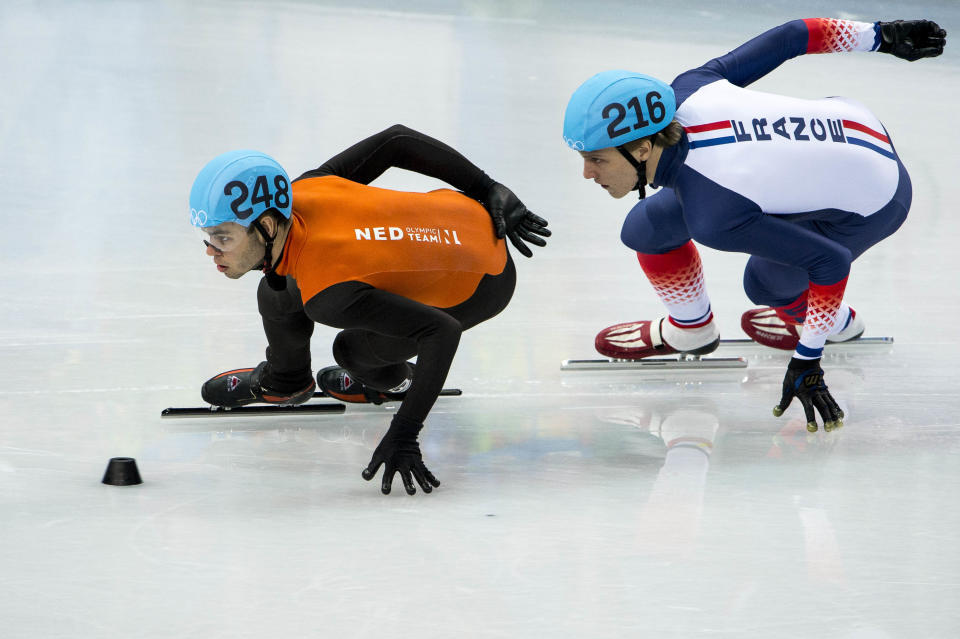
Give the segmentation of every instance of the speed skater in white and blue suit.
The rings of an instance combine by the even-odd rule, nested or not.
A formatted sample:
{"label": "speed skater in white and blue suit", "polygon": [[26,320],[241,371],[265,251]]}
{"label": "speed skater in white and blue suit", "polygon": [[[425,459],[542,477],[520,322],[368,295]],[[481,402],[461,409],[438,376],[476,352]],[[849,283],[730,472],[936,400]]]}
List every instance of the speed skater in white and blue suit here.
{"label": "speed skater in white and blue suit", "polygon": [[[639,189],[641,201],[627,214],[620,239],[637,254],[641,267],[666,308],[666,317],[611,326],[596,335],[596,350],[609,357],[633,359],[668,353],[706,354],[718,348],[719,335],[704,282],[701,261],[693,241],[714,249],[750,254],[744,274],[744,288],[750,300],[763,306],[743,314],[741,325],[750,337],[762,344],[793,351],[775,414],[780,416],[796,396],[802,404],[809,431],[817,431],[817,412],[828,431],[842,426],[843,413],[825,383],[820,359],[826,342],[843,342],[862,335],[865,322],[843,300],[851,263],[867,249],[896,231],[906,219],[912,198],[911,181],[882,122],[861,103],[840,97],[810,100],[758,92],[744,88],[790,59],[804,54],[875,50],[911,61],[942,54],[947,32],[929,20],[866,23],[847,20],[815,18],[791,21],[766,32],[730,52],[682,74],[668,84],[647,75],[625,71],[605,71],[589,79],[574,92],[565,112],[564,140],[583,157],[583,176],[598,183],[615,199]],[[645,199],[645,185],[663,188]]]}

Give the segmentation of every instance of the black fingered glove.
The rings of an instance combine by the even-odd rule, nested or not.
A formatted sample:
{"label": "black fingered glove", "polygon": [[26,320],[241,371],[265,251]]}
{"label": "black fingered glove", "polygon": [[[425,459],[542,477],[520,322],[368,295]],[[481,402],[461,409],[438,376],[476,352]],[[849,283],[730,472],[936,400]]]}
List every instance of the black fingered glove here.
{"label": "black fingered glove", "polygon": [[440,483],[424,465],[417,437],[424,424],[403,417],[395,414],[388,430],[375,450],[367,468],[363,470],[362,477],[369,481],[375,476],[381,465],[385,466],[382,478],[381,490],[383,494],[390,494],[395,473],[399,472],[406,491],[409,495],[414,495],[416,491],[413,481],[414,477],[424,493],[431,493],[434,487],[439,487]]}
{"label": "black fingered glove", "polygon": [[915,61],[923,58],[940,56],[943,52],[947,33],[936,22],[925,20],[898,20],[891,22],[878,22],[881,33],[881,41],[877,50],[910,61]]}
{"label": "black fingered glove", "polygon": [[775,417],[780,417],[790,404],[795,395],[800,401],[805,413],[807,422],[806,427],[809,432],[816,432],[818,428],[816,420],[815,409],[820,413],[826,432],[842,427],[844,414],[830,393],[823,380],[824,373],[820,365],[820,359],[806,360],[794,357],[790,361],[783,384],[783,393],[779,404],[772,409]]}
{"label": "black fingered glove", "polygon": [[546,228],[548,221],[530,212],[511,190],[503,185],[495,182],[488,191],[482,202],[493,220],[495,229],[495,233],[498,238],[508,237],[517,250],[528,258],[533,256],[531,249],[524,242],[533,244],[541,247],[546,246],[546,241],[541,237],[551,237],[551,231]]}

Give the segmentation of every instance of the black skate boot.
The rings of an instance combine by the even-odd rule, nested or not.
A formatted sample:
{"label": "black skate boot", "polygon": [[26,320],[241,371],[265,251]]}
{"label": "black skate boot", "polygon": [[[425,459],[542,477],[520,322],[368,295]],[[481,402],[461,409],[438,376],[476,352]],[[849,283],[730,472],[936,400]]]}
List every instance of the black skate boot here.
{"label": "black skate boot", "polygon": [[346,403],[371,403],[379,405],[387,401],[401,401],[405,396],[410,384],[410,379],[405,380],[399,387],[385,391],[380,391],[369,387],[354,378],[344,369],[338,366],[329,366],[317,372],[317,382],[321,390],[330,397]]}
{"label": "black skate boot", "polygon": [[222,373],[205,382],[201,390],[203,400],[213,405],[228,408],[234,408],[257,402],[282,405],[292,405],[304,403],[314,395],[315,384],[312,377],[296,391],[278,391],[265,387],[261,384],[267,364],[265,360],[255,368],[236,369]]}

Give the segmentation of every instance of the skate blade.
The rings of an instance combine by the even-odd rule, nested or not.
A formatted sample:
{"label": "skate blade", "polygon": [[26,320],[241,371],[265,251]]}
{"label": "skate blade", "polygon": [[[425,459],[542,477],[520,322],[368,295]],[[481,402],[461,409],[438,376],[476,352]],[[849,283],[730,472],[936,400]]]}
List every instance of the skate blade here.
{"label": "skate blade", "polygon": [[[463,393],[461,389],[457,388],[445,388],[440,391],[439,396],[445,397],[450,396],[461,396]],[[323,390],[318,390],[314,392],[313,398],[324,398],[329,397]],[[401,400],[396,400],[387,398],[383,403],[394,401],[403,401]],[[363,404],[367,402],[359,402]]]}
{"label": "skate blade", "polygon": [[648,358],[636,360],[610,359],[570,359],[561,361],[561,370],[695,370],[718,369],[740,369],[748,367],[747,360],[741,357],[733,358],[702,358],[694,356],[686,356],[678,358]]}
{"label": "skate blade", "polygon": [[[891,346],[894,342],[894,338],[887,336],[878,336],[874,337],[861,337],[842,342],[826,342],[825,349],[834,349],[853,347],[857,348],[875,346]],[[741,338],[737,339],[720,339],[720,346],[760,346],[768,348],[748,338]]]}
{"label": "skate blade", "polygon": [[271,415],[275,416],[323,413],[345,413],[345,405],[338,403],[314,403],[316,404],[284,405],[251,405],[234,408],[210,407],[194,407],[182,408],[174,407],[163,409],[161,413],[161,418],[199,418],[222,417],[242,417]]}

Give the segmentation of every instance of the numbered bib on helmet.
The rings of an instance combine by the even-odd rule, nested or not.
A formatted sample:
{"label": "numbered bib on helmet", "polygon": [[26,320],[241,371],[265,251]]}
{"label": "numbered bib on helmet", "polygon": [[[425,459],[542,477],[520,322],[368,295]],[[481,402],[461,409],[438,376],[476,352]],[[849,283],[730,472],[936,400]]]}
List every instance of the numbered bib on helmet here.
{"label": "numbered bib on helmet", "polygon": [[675,94],[669,85],[655,78],[642,74],[619,70],[601,72],[587,80],[574,92],[567,106],[564,121],[564,139],[567,145],[578,151],[591,151],[616,146],[651,135],[667,127],[672,120],[676,110]]}
{"label": "numbered bib on helmet", "polygon": [[200,172],[194,182],[190,196],[190,221],[195,227],[208,228],[227,222],[248,226],[268,209],[275,209],[288,219],[291,214],[290,180],[285,170],[273,158],[259,151],[247,150],[238,150],[221,154],[209,162]]}

